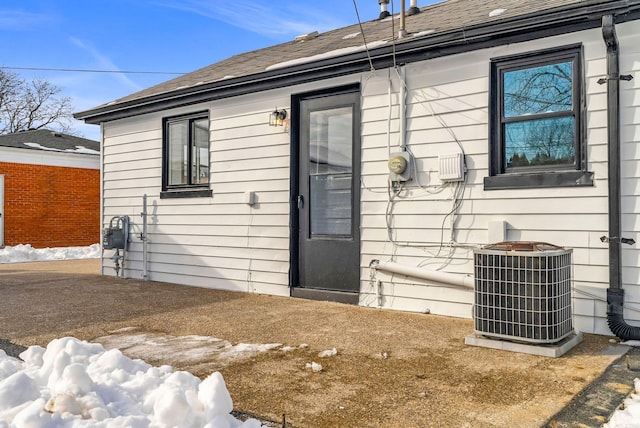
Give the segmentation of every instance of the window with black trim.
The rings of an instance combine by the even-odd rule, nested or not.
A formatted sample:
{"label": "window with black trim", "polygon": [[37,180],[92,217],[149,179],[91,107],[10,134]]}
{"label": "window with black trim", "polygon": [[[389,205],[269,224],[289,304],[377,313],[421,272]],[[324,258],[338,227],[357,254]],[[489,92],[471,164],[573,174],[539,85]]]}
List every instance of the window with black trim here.
{"label": "window with black trim", "polygon": [[162,198],[179,197],[210,196],[209,181],[210,152],[209,147],[209,119],[208,112],[169,118],[164,119],[163,134],[163,187]]}
{"label": "window with black trim", "polygon": [[490,93],[490,175],[484,179],[484,189],[552,187],[593,185],[593,175],[586,170],[586,139],[583,125],[584,97],[581,46],[572,46],[491,60]]}

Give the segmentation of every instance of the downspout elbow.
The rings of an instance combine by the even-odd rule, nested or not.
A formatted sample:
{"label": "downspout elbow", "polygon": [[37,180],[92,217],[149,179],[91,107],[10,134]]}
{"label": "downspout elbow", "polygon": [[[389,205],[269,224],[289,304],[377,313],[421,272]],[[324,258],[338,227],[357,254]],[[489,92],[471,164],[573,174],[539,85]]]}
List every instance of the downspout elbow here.
{"label": "downspout elbow", "polygon": [[609,288],[607,291],[607,323],[612,333],[617,337],[623,340],[640,340],[640,327],[629,325],[624,319],[623,309],[624,297],[624,289],[618,288],[620,289]]}

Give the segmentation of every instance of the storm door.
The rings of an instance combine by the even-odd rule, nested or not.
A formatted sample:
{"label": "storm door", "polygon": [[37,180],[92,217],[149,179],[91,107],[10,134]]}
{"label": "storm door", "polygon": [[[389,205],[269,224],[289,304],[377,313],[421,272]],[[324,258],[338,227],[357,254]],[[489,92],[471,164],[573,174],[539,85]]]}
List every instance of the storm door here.
{"label": "storm door", "polygon": [[296,198],[299,232],[298,237],[298,288],[324,291],[322,297],[337,300],[330,297],[332,292],[354,294],[357,301],[360,279],[359,200],[360,129],[359,91],[299,100],[298,194]]}

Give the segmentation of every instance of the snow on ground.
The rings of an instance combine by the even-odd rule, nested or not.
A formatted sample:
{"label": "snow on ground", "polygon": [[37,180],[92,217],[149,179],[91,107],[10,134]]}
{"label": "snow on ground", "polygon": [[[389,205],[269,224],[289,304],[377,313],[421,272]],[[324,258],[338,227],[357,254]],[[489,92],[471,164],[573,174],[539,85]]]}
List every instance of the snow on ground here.
{"label": "snow on ground", "polygon": [[0,263],[11,263],[37,261],[96,258],[101,257],[101,248],[99,244],[94,244],[90,246],[82,247],[69,247],[53,248],[35,249],[29,244],[20,244],[15,246],[8,246],[0,250]]}
{"label": "snow on ground", "polygon": [[175,371],[169,366],[153,367],[141,360],[132,360],[116,349],[107,351],[102,345],[68,337],[52,340],[46,349],[33,345],[19,355],[21,360],[8,356],[0,349],[0,428],[17,427],[59,427],[63,428],[96,427],[128,427],[139,428],[154,427],[257,428],[263,426],[254,418],[241,423],[230,414],[233,408],[231,397],[219,372],[215,372],[202,381],[186,371]]}
{"label": "snow on ground", "polygon": [[[173,371],[171,366],[152,367],[140,359],[131,360],[116,348],[107,350],[99,343],[90,343],[73,338],[54,339],[45,349],[38,346],[31,346],[19,356],[22,360],[10,357],[0,348],[0,428],[29,426],[41,428],[118,427],[146,428],[175,426],[182,428],[200,427],[207,428],[257,428],[262,426],[259,421],[252,419],[242,422],[231,416],[232,401],[221,374],[216,371],[202,381],[190,373],[183,371]],[[187,340],[191,346],[187,352],[192,359],[199,357],[199,347],[193,343],[206,343],[209,351],[212,345],[219,349],[221,355],[231,359],[240,358],[278,348],[286,352],[297,348],[278,344],[257,345],[251,344],[232,345],[220,339],[196,336],[177,338],[142,337],[128,331],[127,338],[108,336],[102,338],[111,345],[119,345],[124,348],[139,347],[142,353],[156,351],[166,354],[165,345],[174,340]],[[0,263],[73,259],[98,258],[102,255],[100,246],[35,249],[28,244],[0,249]],[[602,428],[640,427],[640,379],[634,379],[635,390]],[[333,356],[338,352],[335,348],[318,353],[320,358]],[[305,365],[313,371],[322,371],[322,365],[312,362]],[[300,348],[309,346],[303,343]]]}
{"label": "snow on ground", "polygon": [[[607,423],[603,424],[603,428],[640,428],[640,379],[636,378],[634,381],[634,390],[623,402],[613,414]],[[640,347],[640,341],[636,340],[629,340],[621,342],[620,344],[635,347]]]}
{"label": "snow on ground", "polygon": [[603,425],[603,428],[636,428],[640,427],[640,379],[636,378],[634,381],[634,392],[628,397],[624,401],[620,408],[616,410],[608,422]]}
{"label": "snow on ground", "polygon": [[[203,358],[203,352],[209,360],[214,349],[222,361],[234,361],[279,348],[285,352],[296,348],[279,344],[232,344],[221,339],[199,336],[177,337],[136,332],[135,329],[125,328],[101,338],[109,349],[98,343],[90,343],[69,337],[52,340],[46,349],[33,345],[20,354],[20,359],[12,358],[0,348],[0,428],[19,427],[47,428],[114,427],[149,428],[175,427],[184,428],[257,428],[262,426],[258,420],[252,419],[242,422],[231,415],[233,404],[221,373],[215,372],[202,381],[187,371],[174,371],[171,366],[152,367],[141,359],[132,359],[126,356],[114,345],[126,350],[129,354],[145,356],[172,355],[183,361],[196,361]],[[70,259],[97,258],[102,254],[99,243],[88,247],[78,247],[35,249],[29,245],[0,248],[0,263]],[[335,348],[324,352],[329,356],[336,354]],[[306,343],[298,348],[307,348]]]}

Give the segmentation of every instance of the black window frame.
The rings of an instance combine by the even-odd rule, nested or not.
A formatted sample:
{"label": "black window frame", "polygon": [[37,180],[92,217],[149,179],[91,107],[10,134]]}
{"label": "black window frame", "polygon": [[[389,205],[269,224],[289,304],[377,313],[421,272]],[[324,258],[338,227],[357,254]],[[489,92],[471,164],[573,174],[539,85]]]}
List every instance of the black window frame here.
{"label": "black window frame", "polygon": [[[581,44],[572,45],[502,57],[492,58],[490,62],[489,115],[489,176],[484,178],[484,190],[527,188],[594,186],[593,174],[587,170],[587,139],[585,114],[586,110],[585,84],[583,58],[583,48]],[[572,113],[544,113],[527,116],[526,120],[565,117],[574,117],[575,157],[573,165],[551,165],[536,167],[511,168],[508,172],[505,163],[505,124],[524,120],[525,115],[514,118],[505,118],[504,109],[504,73],[568,61],[572,61]]]}
{"label": "black window frame", "polygon": [[[188,139],[190,150],[187,150],[187,165],[189,169],[186,177],[192,178],[192,158],[193,150],[191,150],[194,144],[193,135],[193,122],[204,119],[208,120],[208,136],[210,132],[210,122],[209,111],[202,111],[184,115],[167,117],[163,118],[162,182],[162,191],[160,194],[160,199],[173,198],[208,197],[212,196],[212,191],[210,187],[210,180],[205,183],[191,183],[176,185],[169,185],[169,178],[170,171],[169,160],[169,129],[171,124],[187,121]],[[210,147],[211,143],[210,138],[208,142],[209,164],[211,164],[211,154]]]}

